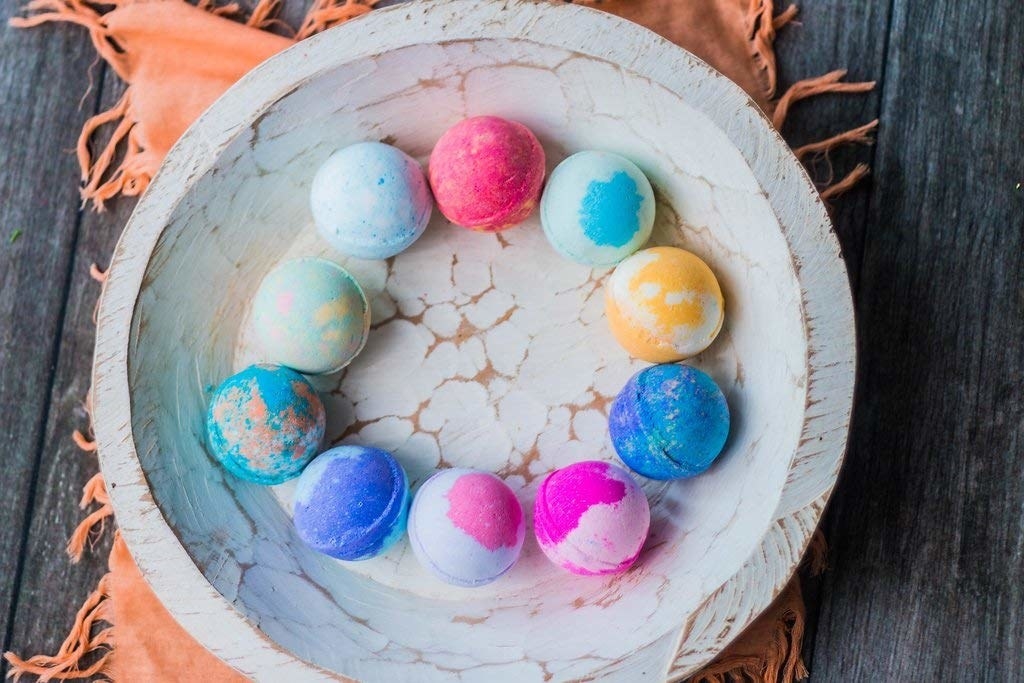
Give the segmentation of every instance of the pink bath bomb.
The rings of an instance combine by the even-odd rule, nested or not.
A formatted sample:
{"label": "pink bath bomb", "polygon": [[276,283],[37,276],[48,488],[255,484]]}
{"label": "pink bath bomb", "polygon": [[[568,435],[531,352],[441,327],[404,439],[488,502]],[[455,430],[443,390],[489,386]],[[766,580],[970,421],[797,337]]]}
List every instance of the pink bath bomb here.
{"label": "pink bath bomb", "polygon": [[646,496],[627,471],[611,464],[594,460],[577,463],[551,473],[541,485],[536,499],[534,528],[540,548],[552,562],[569,572],[580,575],[602,575],[623,573],[635,562],[647,537],[650,524],[650,511]]}
{"label": "pink bath bomb", "polygon": [[441,470],[423,483],[414,497],[408,520],[410,543],[416,557],[422,566],[447,583],[464,587],[475,587],[491,583],[507,572],[519,558],[525,535],[525,525],[523,511],[513,491],[500,479],[491,473],[461,468]]}
{"label": "pink bath bomb", "polygon": [[537,204],[545,175],[545,157],[542,147],[531,131],[522,124],[492,116],[483,116],[465,119],[448,129],[437,142],[429,160],[429,179],[438,208],[451,223],[475,230],[496,231],[510,227],[524,220]]}

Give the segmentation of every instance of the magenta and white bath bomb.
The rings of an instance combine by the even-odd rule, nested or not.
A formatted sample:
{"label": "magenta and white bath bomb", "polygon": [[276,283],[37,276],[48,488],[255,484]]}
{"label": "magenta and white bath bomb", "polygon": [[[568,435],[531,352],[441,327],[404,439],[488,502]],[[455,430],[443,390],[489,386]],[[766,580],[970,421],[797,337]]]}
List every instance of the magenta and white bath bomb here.
{"label": "magenta and white bath bomb", "polygon": [[650,524],[650,509],[645,495],[627,471],[612,464],[596,461],[585,461],[557,470],[549,475],[539,488],[535,504],[535,533],[541,549],[552,562],[569,572],[580,575],[602,575],[623,573],[635,562],[647,537]]}
{"label": "magenta and white bath bomb", "polygon": [[498,477],[490,473],[469,469],[449,469],[439,472],[423,483],[413,500],[408,521],[408,531],[411,545],[419,563],[448,584],[465,587],[474,587],[491,583],[510,569],[519,558],[525,535],[525,524],[522,508],[513,491]]}

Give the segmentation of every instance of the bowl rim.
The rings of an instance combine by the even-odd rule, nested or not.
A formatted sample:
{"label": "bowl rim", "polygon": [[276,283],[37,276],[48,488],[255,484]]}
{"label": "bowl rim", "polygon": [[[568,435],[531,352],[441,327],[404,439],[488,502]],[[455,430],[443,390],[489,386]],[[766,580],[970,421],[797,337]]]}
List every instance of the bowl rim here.
{"label": "bowl rim", "polygon": [[172,214],[195,180],[215,164],[224,148],[246,129],[257,125],[268,109],[303,83],[347,62],[418,44],[479,39],[521,39],[534,30],[559,39],[555,46],[612,63],[680,95],[686,83],[675,74],[695,70],[708,79],[708,96],[686,102],[717,124],[740,150],[776,216],[793,260],[807,345],[805,414],[800,437],[767,532],[744,564],[681,623],[675,647],[663,673],[666,680],[679,681],[710,661],[760,614],[783,589],[799,565],[835,485],[845,452],[853,402],[855,370],[855,333],[852,294],[840,247],[825,207],[809,176],[765,115],[740,88],[692,54],[640,26],[593,8],[538,0],[417,0],[374,12],[291,46],[245,75],[198,118],[174,146],[135,209],[116,246],[99,307],[92,381],[95,429],[101,465],[122,534],[142,575],[174,618],[207,649],[247,676],[271,679],[352,680],[297,657],[264,634],[207,581],[162,514],[151,493],[134,444],[128,374],[128,352],[136,306],[150,258]]}

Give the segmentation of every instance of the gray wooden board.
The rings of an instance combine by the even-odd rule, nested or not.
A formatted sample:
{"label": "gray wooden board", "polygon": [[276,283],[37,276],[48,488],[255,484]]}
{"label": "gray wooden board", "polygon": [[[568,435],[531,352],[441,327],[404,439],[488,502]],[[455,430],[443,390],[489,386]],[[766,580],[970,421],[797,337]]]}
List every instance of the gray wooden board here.
{"label": "gray wooden board", "polygon": [[[877,148],[840,150],[832,157],[837,174],[864,160],[874,165],[873,178],[836,203],[835,218],[858,301],[860,357],[858,400],[848,461],[826,522],[831,548],[830,569],[808,596],[811,626],[805,651],[815,680],[1024,680],[1024,544],[1020,528],[1024,509],[1023,408],[1020,388],[1024,364],[1024,189],[1024,108],[1024,23],[1018,0],[987,0],[979,3],[815,0],[801,6],[800,24],[786,28],[779,39],[780,89],[797,79],[848,66],[851,80],[881,80],[874,96],[828,96],[797,105],[783,132],[796,146],[882,116]],[[28,31],[0,30],[0,135],[0,388],[4,498],[0,508],[0,621],[5,641],[24,654],[56,651],[81,601],[104,572],[108,539],[78,565],[68,564],[60,549],[81,517],[76,501],[96,464],[70,444],[69,432],[85,423],[80,403],[88,386],[92,307],[98,290],[87,277],[90,262],[104,264],[133,201],[115,200],[109,213],[79,216],[72,149],[81,122],[97,107],[97,91],[78,109],[93,56],[84,30],[67,26]],[[111,105],[122,91],[114,78],[103,80],[102,106]],[[293,25],[302,16],[302,2],[286,2],[284,15]],[[12,246],[6,242],[15,228],[23,234]]]}
{"label": "gray wooden board", "polygon": [[[22,574],[23,548],[47,416],[70,264],[78,227],[77,165],[72,152],[81,121],[94,111],[97,97],[94,90],[79,109],[79,100],[88,88],[87,66],[94,56],[87,34],[71,26],[36,32],[17,31],[0,24],[0,182],[0,381],[0,479],[4,493],[0,501],[0,625],[4,648],[8,647],[17,586]],[[18,3],[6,0],[1,4],[4,17],[13,14]]]}
{"label": "gray wooden board", "polygon": [[[113,203],[106,213],[88,210],[82,218],[73,262],[60,346],[40,460],[34,502],[24,553],[24,569],[19,592],[19,607],[13,627],[12,641],[21,653],[54,652],[60,645],[79,605],[104,574],[112,536],[109,532],[97,535],[98,543],[86,552],[79,564],[69,562],[62,551],[67,539],[84,515],[78,504],[83,486],[98,469],[95,455],[81,452],[69,437],[74,429],[85,429],[87,422],[83,402],[89,387],[95,327],[92,318],[100,287],[89,275],[90,263],[105,268],[118,236],[129,216],[135,200],[122,199]],[[102,108],[111,107],[123,93],[123,85],[107,71],[102,80]],[[107,141],[102,135],[97,142],[103,144]]]}
{"label": "gray wooden board", "polygon": [[1020,0],[910,2],[895,0],[888,41],[873,189],[868,205],[857,307],[860,349],[857,400],[850,451],[829,519],[832,569],[826,574],[812,667],[821,681],[1024,681],[1024,536],[1024,400],[1021,390],[1024,373],[1024,191],[1016,185],[1024,182],[1024,18]]}
{"label": "gray wooden board", "polygon": [[[795,148],[865,124],[879,117],[879,113],[890,7],[888,2],[850,2],[846,0],[818,0],[810,3],[801,3],[796,21],[780,30],[776,44],[780,95],[795,81],[840,69],[848,70],[846,81],[877,81],[876,89],[870,93],[823,95],[794,104],[782,129],[785,138]],[[877,178],[870,176],[833,203],[832,218],[841,243],[854,294],[857,299],[868,208]],[[858,162],[873,165],[875,147],[845,146],[832,151],[827,158],[811,159],[808,164],[812,177],[820,186],[849,172]],[[804,577],[803,590],[807,613],[807,635],[804,640],[803,655],[808,664],[813,663],[816,629],[818,620],[822,579]],[[822,527],[827,530],[827,512]]]}

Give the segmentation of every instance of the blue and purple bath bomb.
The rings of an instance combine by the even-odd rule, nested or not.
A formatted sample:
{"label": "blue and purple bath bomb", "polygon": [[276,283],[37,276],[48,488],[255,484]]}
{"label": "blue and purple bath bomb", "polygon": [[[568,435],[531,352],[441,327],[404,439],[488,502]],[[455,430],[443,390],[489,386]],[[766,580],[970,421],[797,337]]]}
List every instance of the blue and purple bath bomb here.
{"label": "blue and purple bath bomb", "polygon": [[475,470],[455,468],[442,470],[422,484],[413,501],[409,519],[410,543],[420,564],[443,581],[456,586],[475,587],[491,583],[509,570],[519,558],[525,536],[524,513],[513,491],[498,477],[490,473]]}
{"label": "blue and purple bath bomb", "polygon": [[384,552],[396,543],[405,533],[410,499],[409,484],[404,470],[391,454],[379,449],[360,446],[346,445],[333,448],[316,457],[306,468],[299,479],[295,495],[293,522],[299,535],[307,545],[320,552],[341,560],[354,561],[372,558]]}
{"label": "blue and purple bath bomb", "polygon": [[248,481],[266,485],[278,484],[298,476],[317,451],[325,431],[325,412],[321,401],[311,384],[300,374],[283,366],[271,365],[253,365],[221,382],[211,399],[207,416],[208,445],[216,458],[231,474]]}
{"label": "blue and purple bath bomb", "polygon": [[362,142],[336,151],[319,169],[313,179],[310,198],[311,210],[319,232],[330,245],[342,253],[362,259],[384,259],[395,255],[407,248],[424,232],[431,215],[433,203],[426,177],[417,162],[399,149],[379,142]]}
{"label": "blue and purple bath bomb", "polygon": [[545,234],[554,248],[565,257],[585,265],[598,266],[614,265],[642,247],[650,239],[655,217],[655,200],[651,184],[641,170],[629,160],[614,154],[595,151],[583,151],[570,156],[559,164],[552,173],[541,200],[541,220]]}
{"label": "blue and purple bath bomb", "polygon": [[729,409],[724,395],[712,378],[698,369],[686,365],[664,364],[649,367],[634,375],[620,392],[612,405],[609,417],[609,427],[613,446],[623,462],[636,472],[651,479],[666,480],[692,477],[706,470],[722,451],[729,433],[730,423]]}
{"label": "blue and purple bath bomb", "polygon": [[301,258],[284,262],[268,273],[262,281],[252,301],[252,324],[262,360],[281,364],[300,372],[313,375],[335,372],[349,364],[365,345],[370,327],[370,310],[364,293],[354,278],[338,264],[318,258]]}

